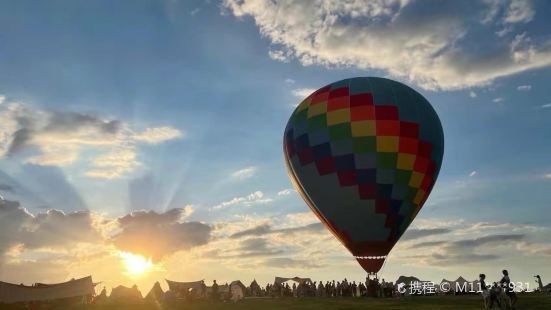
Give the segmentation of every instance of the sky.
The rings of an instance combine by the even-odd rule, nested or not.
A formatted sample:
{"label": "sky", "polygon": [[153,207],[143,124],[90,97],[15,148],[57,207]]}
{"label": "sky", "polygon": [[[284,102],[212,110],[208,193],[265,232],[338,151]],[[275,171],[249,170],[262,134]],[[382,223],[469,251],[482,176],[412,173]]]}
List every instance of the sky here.
{"label": "sky", "polygon": [[[388,258],[380,276],[392,282],[400,275],[414,275],[425,280],[455,279],[460,275],[472,280],[481,272],[496,280],[503,268],[509,269],[512,280],[535,284],[532,276],[539,273],[547,284],[551,279],[551,211],[551,88],[551,22],[547,17],[551,2],[533,0],[440,2],[412,0],[343,1],[331,0],[303,1],[238,0],[210,1],[22,1],[0,2],[0,210],[0,280],[17,283],[58,282],[89,275],[107,287],[137,284],[145,291],[157,280],[228,282],[233,280],[271,282],[274,276],[306,276],[317,280],[364,279],[365,273],[340,243],[320,224],[291,185],[283,159],[282,144],[283,130],[295,106],[312,91],[340,79],[359,76],[378,76],[398,80],[416,89],[432,103],[442,122],[445,139],[444,159],[437,183],[424,207]],[[128,253],[147,260],[147,272],[133,274],[128,268]]]}

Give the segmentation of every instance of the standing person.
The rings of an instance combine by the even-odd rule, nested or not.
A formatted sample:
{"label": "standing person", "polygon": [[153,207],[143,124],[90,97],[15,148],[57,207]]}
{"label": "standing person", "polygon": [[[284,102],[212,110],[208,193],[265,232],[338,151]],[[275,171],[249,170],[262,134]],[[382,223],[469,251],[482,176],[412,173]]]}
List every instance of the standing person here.
{"label": "standing person", "polygon": [[323,284],[323,283],[321,280],[318,285],[317,292],[318,290],[318,296],[320,297],[324,297],[325,293],[324,295],[325,290]]}
{"label": "standing person", "polygon": [[511,281],[507,270],[503,270],[502,272],[503,276],[501,280],[500,281],[501,286],[504,287],[505,292],[508,297],[510,298],[510,302],[511,308],[515,309],[515,305],[518,299],[515,292],[514,293],[514,288],[511,287]]}
{"label": "standing person", "polygon": [[501,308],[501,304],[497,297],[495,290],[490,289],[491,287],[486,285],[485,278],[486,280],[486,275],[484,274],[480,274],[479,277],[479,281],[480,285],[479,289],[481,290],[484,302],[485,309],[486,308],[493,308],[494,301],[497,302],[499,308]]}
{"label": "standing person", "polygon": [[201,290],[200,294],[202,298],[205,298],[206,296],[206,286],[203,279],[202,281],[201,279]]}
{"label": "standing person", "polygon": [[216,301],[219,300],[219,295],[218,288],[219,288],[217,283],[216,280],[213,280],[212,291],[212,299]]}
{"label": "standing person", "polygon": [[538,283],[538,288],[540,292],[544,292],[544,289],[542,281],[540,275],[536,275],[535,277],[536,279],[537,285]]}

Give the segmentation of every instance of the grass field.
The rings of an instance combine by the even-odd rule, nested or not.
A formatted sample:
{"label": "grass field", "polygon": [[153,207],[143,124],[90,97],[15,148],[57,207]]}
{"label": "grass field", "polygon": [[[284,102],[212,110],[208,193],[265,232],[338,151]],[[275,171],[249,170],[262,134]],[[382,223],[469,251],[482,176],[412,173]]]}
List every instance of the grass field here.
{"label": "grass field", "polygon": [[[299,298],[268,298],[246,299],[237,303],[219,303],[200,301],[190,303],[184,302],[179,302],[172,304],[158,304],[147,302],[132,304],[81,305],[76,307],[44,308],[45,309],[70,309],[93,310],[155,310],[164,309],[169,310],[173,309],[198,310],[260,310],[283,309],[303,309],[320,310],[371,309],[400,310],[435,310],[439,309],[446,310],[478,310],[483,309],[481,296],[440,296],[438,297],[411,297],[382,299],[364,298]],[[529,295],[520,295],[516,310],[551,310],[551,295],[541,295],[531,294]],[[0,305],[0,310],[24,309]]]}
{"label": "grass field", "polygon": [[[481,296],[440,296],[438,297],[412,297],[385,299],[343,298],[303,298],[299,299],[293,298],[277,298],[247,299],[238,303],[219,303],[207,302],[181,303],[170,305],[157,305],[150,303],[127,305],[118,304],[112,305],[93,305],[79,308],[77,309],[96,310],[119,309],[134,309],[138,310],[153,309],[168,309],[213,310],[217,309],[254,310],[287,309],[325,309],[330,310],[361,309],[409,310],[414,309],[431,310],[435,309],[452,310],[460,310],[483,309]],[[523,310],[551,310],[551,295],[531,295],[520,295],[516,309]]]}

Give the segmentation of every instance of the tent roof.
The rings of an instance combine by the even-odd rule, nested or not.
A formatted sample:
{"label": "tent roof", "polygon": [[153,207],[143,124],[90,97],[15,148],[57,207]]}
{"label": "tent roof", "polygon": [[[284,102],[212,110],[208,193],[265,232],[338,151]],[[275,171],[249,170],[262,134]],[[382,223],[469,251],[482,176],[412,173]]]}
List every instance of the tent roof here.
{"label": "tent roof", "polygon": [[276,284],[280,284],[291,280],[296,282],[300,284],[303,283],[308,282],[312,282],[310,278],[305,278],[295,277],[291,278],[275,277],[274,283]]}
{"label": "tent roof", "polygon": [[407,285],[408,285],[412,282],[424,282],[413,276],[400,276],[395,282],[396,284],[403,283]]}
{"label": "tent roof", "polygon": [[29,286],[13,284],[12,283],[0,282],[0,302],[7,303],[39,301],[61,299],[91,295],[95,295],[94,285],[91,276],[83,278],[56,284],[41,284],[37,286]]}
{"label": "tent roof", "polygon": [[112,289],[110,296],[110,298],[139,298],[139,299],[143,298],[141,292],[138,290],[137,286],[129,287],[128,287],[120,285]]}
{"label": "tent roof", "polygon": [[152,299],[156,300],[161,296],[165,293],[164,292],[161,287],[160,283],[157,281],[150,290],[148,294],[147,294],[145,298],[148,299]]}
{"label": "tent roof", "polygon": [[466,279],[461,276],[459,276],[457,280],[454,282],[460,282],[460,283],[464,282],[468,282]]}
{"label": "tent roof", "polygon": [[169,287],[169,290],[179,291],[182,290],[187,290],[192,289],[197,290],[201,289],[201,288],[204,283],[203,281],[183,282],[173,281],[166,279],[166,281]]}
{"label": "tent roof", "polygon": [[241,281],[237,280],[234,281],[233,280],[230,284],[230,288],[231,287],[235,285],[236,285],[240,286],[243,290],[244,289],[245,291],[246,287]]}

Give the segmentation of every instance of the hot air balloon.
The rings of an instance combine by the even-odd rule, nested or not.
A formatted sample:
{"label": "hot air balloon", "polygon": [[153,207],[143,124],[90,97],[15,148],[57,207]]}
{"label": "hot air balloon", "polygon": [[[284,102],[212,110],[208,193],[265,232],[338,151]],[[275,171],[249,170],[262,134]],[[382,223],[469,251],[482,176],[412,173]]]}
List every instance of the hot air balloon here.
{"label": "hot air balloon", "polygon": [[336,82],[321,88],[310,95],[297,106],[289,120],[284,133],[284,156],[289,175],[294,186],[318,218],[351,253],[369,275],[375,275],[381,269],[388,254],[419,212],[435,184],[442,163],[444,144],[442,127],[436,112],[423,96],[404,84],[388,79],[372,77],[357,77]]}

